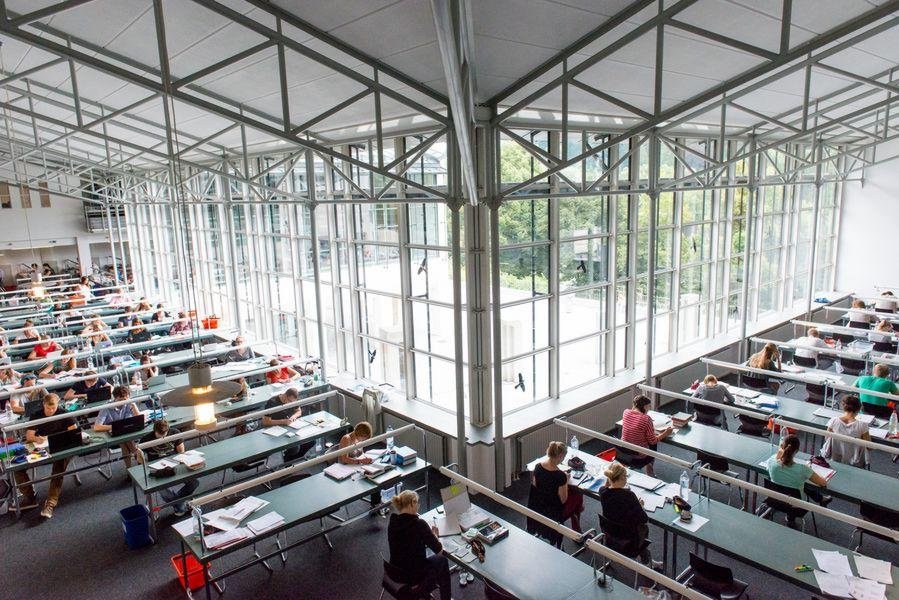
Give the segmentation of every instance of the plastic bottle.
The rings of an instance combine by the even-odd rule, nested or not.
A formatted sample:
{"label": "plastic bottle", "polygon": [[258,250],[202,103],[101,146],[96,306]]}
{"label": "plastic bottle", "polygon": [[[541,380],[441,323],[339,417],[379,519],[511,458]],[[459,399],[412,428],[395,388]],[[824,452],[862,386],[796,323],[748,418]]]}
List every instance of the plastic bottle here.
{"label": "plastic bottle", "polygon": [[395,442],[394,438],[392,434],[393,430],[392,426],[388,426],[387,431],[390,435],[386,439],[387,452],[394,452]]}
{"label": "plastic bottle", "polygon": [[322,454],[324,449],[323,444],[323,439],[320,437],[316,439],[315,451],[317,455],[318,455]]}
{"label": "plastic bottle", "polygon": [[688,500],[690,491],[690,479],[689,475],[686,470],[681,473],[679,482],[680,488],[680,495],[682,499]]}
{"label": "plastic bottle", "polygon": [[888,429],[890,435],[896,435],[899,430],[899,420],[895,411],[890,416]]}
{"label": "plastic bottle", "polygon": [[120,384],[120,377],[118,373],[116,373],[113,378],[113,386],[117,388]]}
{"label": "plastic bottle", "polygon": [[8,423],[12,421],[13,420],[13,416],[12,405],[11,401],[7,401],[7,403],[5,409],[5,421]]}
{"label": "plastic bottle", "polygon": [[135,381],[136,386],[142,389],[143,388],[143,384],[142,377],[140,370],[139,370],[135,372],[134,382]]}
{"label": "plastic bottle", "polygon": [[91,370],[95,368],[93,357],[92,355],[89,355],[87,361],[87,368]]}
{"label": "plastic bottle", "polygon": [[576,436],[577,435],[573,435],[570,441],[569,445],[570,449],[575,450],[575,451],[579,450],[579,442]]}

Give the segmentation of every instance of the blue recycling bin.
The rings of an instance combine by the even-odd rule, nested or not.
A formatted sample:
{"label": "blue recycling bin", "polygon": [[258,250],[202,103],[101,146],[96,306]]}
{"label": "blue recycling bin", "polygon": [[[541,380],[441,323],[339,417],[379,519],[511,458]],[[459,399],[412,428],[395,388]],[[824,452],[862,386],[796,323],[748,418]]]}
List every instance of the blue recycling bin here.
{"label": "blue recycling bin", "polygon": [[154,543],[153,539],[150,535],[150,512],[146,505],[138,504],[121,510],[120,513],[126,544],[131,549],[137,549]]}

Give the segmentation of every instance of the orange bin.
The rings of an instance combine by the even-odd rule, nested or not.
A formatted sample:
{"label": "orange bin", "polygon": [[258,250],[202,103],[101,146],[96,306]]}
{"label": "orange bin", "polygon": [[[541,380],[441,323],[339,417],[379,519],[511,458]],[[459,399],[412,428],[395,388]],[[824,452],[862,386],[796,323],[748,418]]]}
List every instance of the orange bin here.
{"label": "orange bin", "polygon": [[[203,567],[192,554],[187,553],[186,558],[187,577],[182,571],[184,564],[181,553],[171,557],[171,561],[176,572],[180,583],[185,589],[195,590],[204,587]],[[207,569],[211,566],[208,562]]]}
{"label": "orange bin", "polygon": [[617,453],[615,448],[611,448],[597,454],[596,456],[602,459],[610,462],[615,460]]}
{"label": "orange bin", "polygon": [[219,318],[213,315],[202,319],[201,324],[204,329],[217,329],[219,324]]}

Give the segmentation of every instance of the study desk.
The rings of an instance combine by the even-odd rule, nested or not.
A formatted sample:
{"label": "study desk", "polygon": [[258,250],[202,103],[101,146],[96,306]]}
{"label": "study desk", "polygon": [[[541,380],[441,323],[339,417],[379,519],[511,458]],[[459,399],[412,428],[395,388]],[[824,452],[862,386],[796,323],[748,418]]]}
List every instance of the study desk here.
{"label": "study desk", "polygon": [[[609,577],[607,587],[600,587],[597,582],[597,571],[591,566],[503,519],[484,511],[509,531],[508,536],[490,546],[486,544],[485,561],[481,563],[475,559],[468,563],[453,553],[445,551],[447,558],[461,568],[494,584],[518,598],[533,598],[543,600],[634,599],[646,598],[635,590]],[[467,545],[460,535],[440,537],[442,543],[451,540],[455,545],[463,547]],[[438,515],[436,508],[421,515],[422,519],[429,523]]]}
{"label": "study desk", "polygon": [[[197,447],[204,455],[204,466],[192,471],[182,464],[177,465],[174,475],[167,477],[144,476],[152,474],[152,469],[137,465],[128,469],[128,475],[131,479],[136,503],[138,502],[138,492],[143,493],[152,516],[153,533],[155,538],[156,508],[160,508],[168,504],[163,502],[157,505],[154,501],[154,494],[167,488],[182,485],[186,482],[224,471],[238,464],[256,461],[321,437],[333,438],[349,429],[344,420],[323,410],[302,417],[320,417],[326,420],[322,425],[309,424],[298,430],[288,429],[293,435],[283,434],[277,437],[268,434],[262,429]],[[150,464],[157,461],[151,459]]]}
{"label": "study desk", "polygon": [[[767,476],[767,469],[760,464],[776,453],[776,446],[766,441],[729,432],[717,427],[690,422],[689,426],[677,429],[663,441],[676,447],[693,451],[700,450],[726,459],[731,463],[755,473]],[[835,472],[823,492],[853,503],[865,502],[888,509],[895,510],[899,493],[899,479],[886,475],[834,461],[828,461]]]}
{"label": "study desk", "polygon": [[[23,313],[18,316],[4,316],[0,325],[7,330],[14,330],[24,328],[26,319],[34,322],[36,327],[41,333],[56,332],[62,331],[67,332],[83,330],[92,319],[99,318],[105,322],[116,322],[118,316],[126,312],[126,307],[114,307],[99,303],[95,305],[90,305],[83,307],[75,307],[85,309],[82,314],[74,315],[72,321],[58,322],[57,317],[53,312],[36,310],[36,311]],[[156,311],[147,311],[148,315]]]}
{"label": "study desk", "polygon": [[346,519],[338,520],[337,524],[326,529],[323,524],[320,531],[286,544],[267,554],[253,554],[242,564],[212,576],[205,564],[224,558],[242,549],[248,548],[299,525],[316,520],[321,520],[353,502],[369,497],[373,493],[393,486],[414,476],[423,474],[426,482],[417,489],[427,491],[429,463],[418,457],[414,464],[396,468],[373,479],[363,478],[356,480],[349,478],[342,481],[336,481],[321,472],[256,496],[270,503],[249,516],[242,523],[253,520],[275,511],[285,519],[283,524],[260,535],[246,539],[222,549],[210,549],[203,546],[198,533],[184,535],[175,530],[181,545],[182,555],[189,551],[204,566],[203,570],[206,598],[211,600],[211,588],[212,584],[248,567],[279,555],[286,561],[284,553],[288,550],[323,536],[327,539],[327,533],[349,525],[381,507],[374,506]]}
{"label": "study desk", "polygon": [[[670,502],[647,514],[650,523],[663,529],[663,561],[673,576],[677,570],[677,545],[680,537],[714,550],[809,591],[820,593],[813,572],[795,572],[794,567],[801,564],[817,565],[811,549],[835,551],[851,556],[851,551],[838,545],[756,516],[749,512],[703,497],[690,492],[691,513],[710,519],[695,532],[691,532],[674,523],[678,516]],[[588,471],[601,472],[609,463],[595,456],[579,451],[574,452],[586,462]],[[892,568],[894,585],[887,586],[887,599],[899,600],[899,568],[894,564]],[[585,496],[598,500],[598,493],[579,488]],[[672,537],[670,566],[668,560],[668,535]],[[530,462],[529,468],[539,461],[542,457]]]}

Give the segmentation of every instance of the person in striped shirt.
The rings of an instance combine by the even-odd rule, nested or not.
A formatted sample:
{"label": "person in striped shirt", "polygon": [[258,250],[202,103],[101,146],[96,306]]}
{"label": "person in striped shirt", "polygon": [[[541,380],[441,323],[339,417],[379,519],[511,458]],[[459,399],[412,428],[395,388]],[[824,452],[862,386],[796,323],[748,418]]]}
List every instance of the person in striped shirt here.
{"label": "person in striped shirt", "polygon": [[[640,446],[654,449],[658,442],[670,435],[673,430],[670,426],[657,434],[651,417],[646,413],[651,402],[648,398],[642,395],[637,395],[633,401],[633,408],[627,409],[623,412],[621,440]],[[644,468],[645,473],[650,476],[654,476],[653,462],[654,458],[637,453],[630,462],[633,468]]]}

